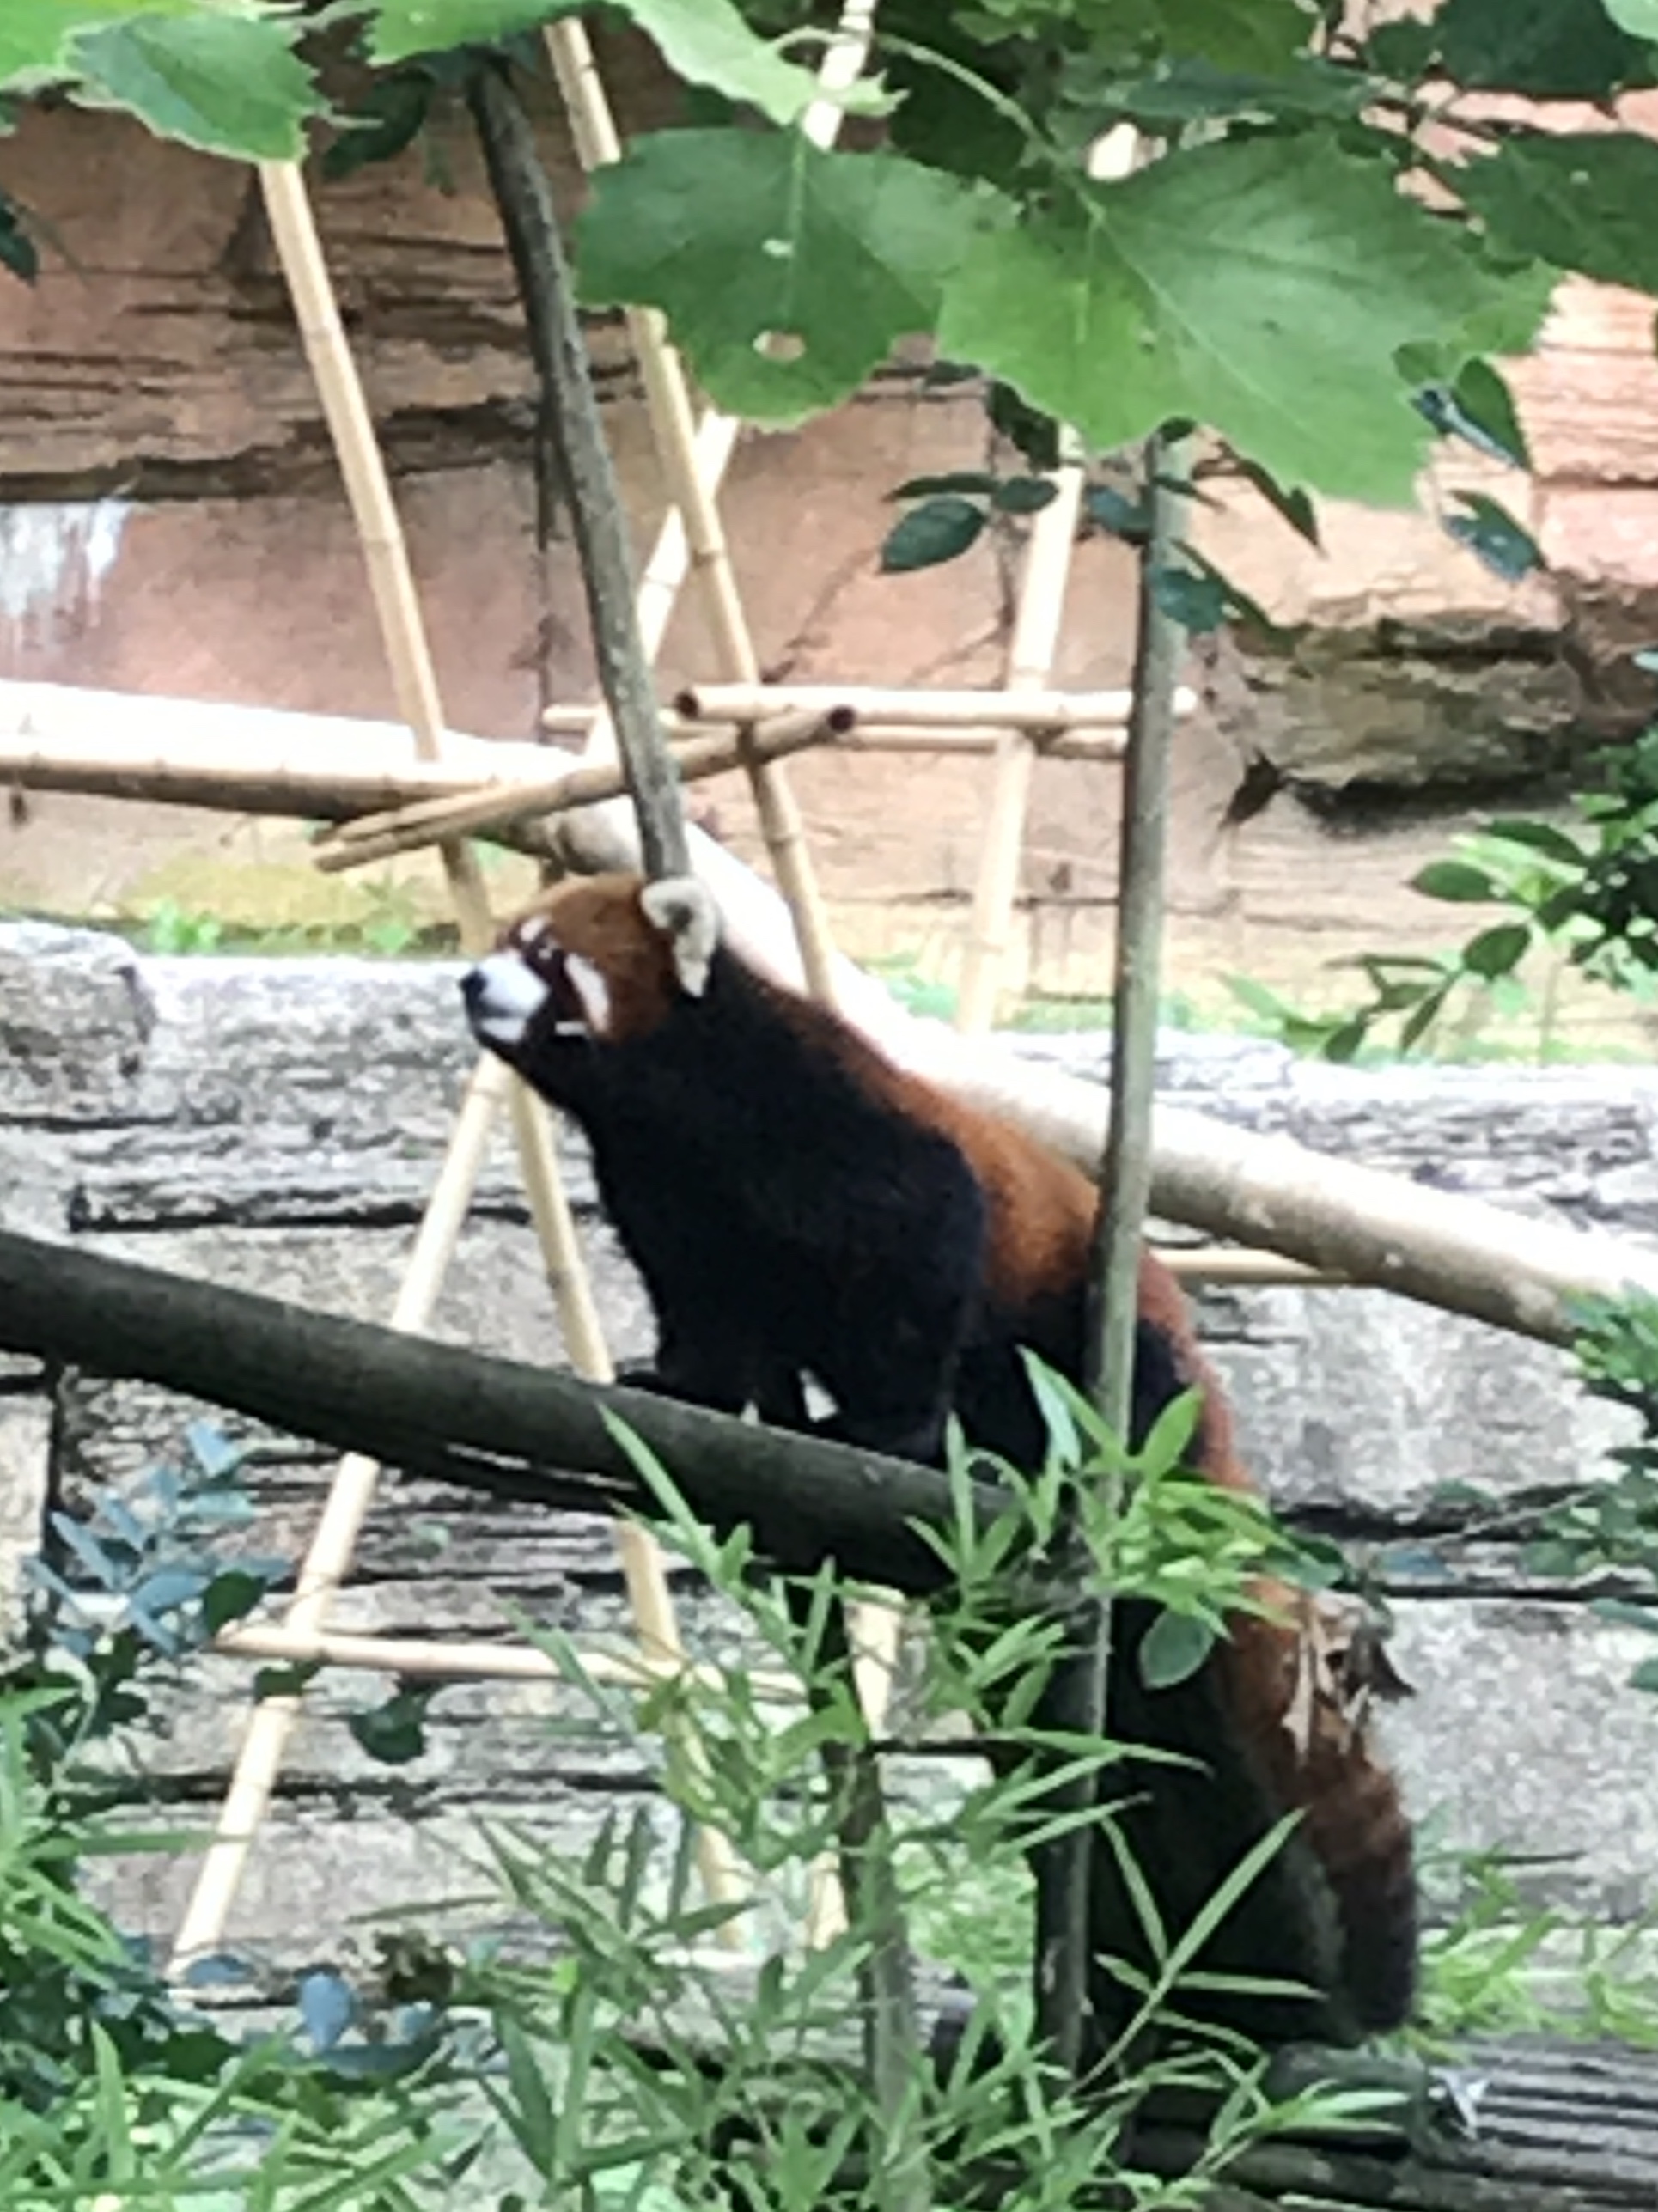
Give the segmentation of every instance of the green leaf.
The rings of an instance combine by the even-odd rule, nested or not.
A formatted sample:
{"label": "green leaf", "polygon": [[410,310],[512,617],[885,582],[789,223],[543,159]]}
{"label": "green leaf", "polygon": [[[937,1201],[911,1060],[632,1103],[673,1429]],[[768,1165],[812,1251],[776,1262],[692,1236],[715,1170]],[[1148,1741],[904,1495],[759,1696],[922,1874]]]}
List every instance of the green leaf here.
{"label": "green leaf", "polygon": [[[779,125],[792,125],[821,92],[814,72],[783,58],[771,45],[750,30],[731,0],[615,0],[616,8],[651,39],[673,71],[689,83],[711,88],[733,101],[747,103]],[[496,44],[537,24],[578,11],[581,0],[380,0],[369,44],[370,58],[382,64],[461,46]],[[878,86],[868,79],[840,97],[849,110],[873,113],[887,105]]]}
{"label": "green leaf", "polygon": [[1052,503],[1059,487],[1051,479],[1038,477],[1020,477],[1003,480],[997,484],[991,495],[991,504],[997,511],[1015,515],[1025,515],[1038,513]]}
{"label": "green leaf", "polygon": [[1534,135],[1509,139],[1493,154],[1472,161],[1446,173],[1468,207],[1501,243],[1564,269],[1640,289],[1658,292],[1658,229],[1650,214],[1658,199],[1658,142],[1634,133]]}
{"label": "green leaf", "polygon": [[[892,155],[827,155],[797,134],[686,129],[640,138],[624,161],[596,173],[592,198],[576,229],[581,289],[588,305],[649,304],[661,308],[710,399],[732,412],[777,423],[794,423],[850,395],[904,335],[931,327],[943,282],[997,200],[958,180]],[[761,350],[768,333],[783,342],[775,353]]]}
{"label": "green leaf", "polygon": [[1442,990],[1429,993],[1401,1027],[1399,1040],[1399,1049],[1407,1052],[1419,1042],[1443,1011],[1447,993]]}
{"label": "green leaf", "polygon": [[269,1586],[264,1577],[237,1569],[229,1569],[216,1575],[204,1593],[202,1610],[204,1625],[210,1635],[216,1635],[232,1622],[246,1617],[266,1593]]}
{"label": "green leaf", "polygon": [[1530,925],[1519,922],[1496,925],[1476,936],[1463,949],[1461,959],[1464,970],[1489,982],[1511,973],[1523,958],[1533,941]]}
{"label": "green leaf", "polygon": [[26,282],[33,282],[40,271],[38,253],[32,238],[23,226],[16,204],[0,192],[0,265]]}
{"label": "green leaf", "polygon": [[1217,575],[1202,573],[1183,563],[1161,564],[1149,570],[1146,583],[1154,601],[1162,612],[1194,635],[1204,635],[1217,630],[1227,618],[1226,587]]}
{"label": "green leaf", "polygon": [[1485,834],[1490,838],[1517,844],[1574,868],[1582,868],[1586,856],[1576,840],[1564,830],[1553,824],[1527,819],[1500,820],[1491,824]]}
{"label": "green leaf", "polygon": [[948,493],[989,497],[997,489],[997,478],[990,472],[966,470],[919,477],[905,480],[887,495],[892,499],[913,499]]}
{"label": "green leaf", "polygon": [[1143,497],[1132,498],[1111,484],[1090,484],[1083,494],[1083,507],[1091,522],[1131,544],[1143,543],[1150,525]]}
{"label": "green leaf", "polygon": [[1240,463],[1244,475],[1292,528],[1315,550],[1322,550],[1316,509],[1311,497],[1303,488],[1283,485],[1270,472],[1253,461],[1245,460]]}
{"label": "green leaf", "polygon": [[294,46],[304,25],[298,17],[273,18],[225,13],[176,21],[149,19],[93,31],[75,40],[72,54],[78,104],[131,113],[157,134],[207,152],[251,160],[300,161],[306,152],[303,122],[326,112],[326,106]]}
{"label": "green leaf", "polygon": [[1485,494],[1459,491],[1453,495],[1466,512],[1444,517],[1446,533],[1475,553],[1484,564],[1506,582],[1516,582],[1544,567],[1543,554],[1537,542],[1498,501]]}
{"label": "green leaf", "polygon": [[314,2051],[326,2052],[337,2044],[352,2023],[357,2008],[355,1994],[345,1978],[332,1969],[315,1968],[301,1976],[296,1992],[302,2019]]}
{"label": "green leaf", "polygon": [[1598,98],[1629,83],[1651,82],[1646,57],[1638,41],[1612,19],[1602,0],[1445,0],[1434,24],[1440,61],[1451,78],[1465,87],[1521,91],[1541,96]]}
{"label": "green leaf", "polygon": [[389,70],[373,79],[347,115],[338,116],[339,135],[326,150],[320,164],[322,175],[330,181],[340,181],[370,164],[393,159],[410,146],[427,123],[438,88],[435,78],[426,71],[411,69]]}
{"label": "green leaf", "polygon": [[407,1764],[423,1754],[426,1746],[424,1721],[434,1689],[427,1687],[417,1690],[399,1689],[380,1707],[348,1715],[348,1726],[354,1739],[369,1758],[388,1764]]}
{"label": "green leaf", "polygon": [[1119,185],[1094,188],[1084,218],[1044,211],[1022,228],[979,237],[947,283],[938,341],[951,356],[977,360],[1104,449],[1131,443],[1175,413],[1205,421],[1274,474],[1335,494],[1384,503],[1409,500],[1427,437],[1393,366],[1401,345],[1457,332],[1489,306],[1503,283],[1467,253],[1449,227],[1400,196],[1387,168],[1354,157],[1321,133],[1223,142],[1168,156]]}
{"label": "green leaf", "polygon": [[1442,860],[1429,863],[1411,880],[1411,887],[1428,897],[1444,901],[1460,903],[1490,902],[1496,895],[1496,886],[1484,870],[1455,860]]}
{"label": "green leaf", "polygon": [[1469,425],[1483,435],[1486,448],[1522,469],[1530,466],[1529,450],[1511,392],[1505,378],[1487,361],[1476,357],[1465,364],[1454,386],[1452,399],[1462,418],[1461,435],[1469,436]]}
{"label": "green leaf", "polygon": [[0,7],[0,87],[26,91],[63,80],[73,74],[69,52],[74,40],[106,25],[129,22],[138,18],[180,18],[201,15],[204,0],[88,0],[85,6],[70,5],[70,0],[6,0]]}
{"label": "green leaf", "polygon": [[[1415,405],[1442,435],[1459,437],[1483,454],[1514,466],[1528,467],[1530,455],[1507,382],[1485,360],[1478,358],[1464,363],[1454,383],[1431,380],[1416,395]],[[1407,363],[1401,360],[1401,373],[1409,374]]]}
{"label": "green leaf", "polygon": [[881,549],[880,565],[885,574],[907,573],[945,563],[966,552],[980,536],[987,520],[986,511],[963,497],[946,495],[928,500],[901,518],[888,534]]}
{"label": "green leaf", "polygon": [[571,0],[373,0],[371,25],[366,47],[371,61],[380,66],[461,46],[497,45],[537,26],[576,11]]}
{"label": "green leaf", "polygon": [[1360,113],[1374,88],[1361,73],[1322,60],[1302,56],[1281,73],[1220,70],[1209,57],[1183,56],[1169,60],[1141,82],[1113,88],[1111,104],[1127,119],[1155,131],[1175,125],[1243,117],[1265,120],[1298,118],[1333,119]]}
{"label": "green leaf", "polygon": [[1658,1692],[1658,1660],[1649,1659],[1641,1661],[1631,1670],[1629,1679],[1631,1687],[1646,1692]]}
{"label": "green leaf", "polygon": [[1637,39],[1658,41],[1658,0],[1602,0],[1606,12],[1614,23]]}
{"label": "green leaf", "polygon": [[1141,1676],[1149,1689],[1170,1688],[1189,1679],[1204,1665],[1215,1642],[1215,1630],[1209,1624],[1193,1616],[1164,1610],[1157,1616],[1139,1644],[1138,1664]]}
{"label": "green leaf", "polygon": [[1029,405],[1010,383],[992,380],[988,387],[984,401],[988,418],[998,433],[1014,445],[1030,469],[1042,473],[1058,468],[1061,460],[1059,424],[1051,414]]}
{"label": "green leaf", "polygon": [[1095,51],[1132,52],[1148,47],[1178,58],[1199,56],[1216,69],[1271,73],[1289,65],[1306,46],[1310,19],[1295,0],[1109,0],[1109,5],[1070,10],[1083,20]]}

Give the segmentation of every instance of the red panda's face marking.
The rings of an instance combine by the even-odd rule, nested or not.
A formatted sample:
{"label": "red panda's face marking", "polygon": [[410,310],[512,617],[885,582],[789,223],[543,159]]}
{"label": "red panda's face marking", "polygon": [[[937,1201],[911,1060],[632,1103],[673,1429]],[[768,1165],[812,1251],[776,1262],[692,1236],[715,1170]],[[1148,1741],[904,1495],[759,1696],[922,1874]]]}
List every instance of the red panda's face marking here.
{"label": "red panda's face marking", "polygon": [[645,1033],[662,1020],[682,995],[699,996],[712,954],[717,921],[707,893],[689,879],[646,885],[637,876],[611,875],[561,886],[504,930],[497,950],[471,970],[461,984],[469,1020],[479,1042],[528,1072],[562,1051],[582,1050]]}

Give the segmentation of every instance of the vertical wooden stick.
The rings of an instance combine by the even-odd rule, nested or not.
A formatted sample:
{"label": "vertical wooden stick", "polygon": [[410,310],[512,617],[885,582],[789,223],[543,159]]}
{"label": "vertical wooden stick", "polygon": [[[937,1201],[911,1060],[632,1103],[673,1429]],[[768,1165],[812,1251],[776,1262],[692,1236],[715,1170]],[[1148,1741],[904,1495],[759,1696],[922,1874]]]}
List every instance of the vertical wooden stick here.
{"label": "vertical wooden stick", "polygon": [[[1015,907],[1036,751],[1030,733],[1009,728],[1000,732],[994,754],[990,798],[958,1002],[956,1025],[965,1034],[983,1034],[992,1024],[1003,976]],[[1068,461],[1052,478],[1057,494],[1034,519],[1027,547],[1019,607],[1009,657],[1007,688],[1013,692],[1047,687],[1058,643],[1083,483],[1081,464]]]}
{"label": "vertical wooden stick", "polygon": [[[296,1697],[261,1700],[251,1717],[211,1842],[202,1859],[174,1947],[174,1971],[220,1943],[259,1825],[264,1818],[301,1705]],[[440,1175],[423,1217],[389,1325],[413,1333],[427,1325],[466,1217],[497,1109],[508,1087],[505,1065],[479,1059],[462,1100]],[[323,1625],[334,1593],[349,1571],[364,1517],[372,1502],[380,1470],[375,1462],[354,1453],[340,1462],[299,1575],[296,1593],[283,1621],[294,1632],[314,1633]]]}
{"label": "vertical wooden stick", "polygon": [[[1007,729],[999,740],[992,776],[992,793],[965,957],[956,1026],[965,1034],[983,1034],[992,1026],[1012,930],[1034,755],[1029,740]],[[1028,549],[1019,612],[1009,654],[1009,689],[1039,687],[1049,682],[1058,645],[1083,482],[1083,469],[1070,454],[1058,475],[1059,494],[1037,517]],[[1134,168],[1142,151],[1139,133],[1132,124],[1119,124],[1103,134],[1088,149],[1087,170],[1091,178],[1123,177]]]}
{"label": "vertical wooden stick", "polygon": [[[1186,474],[1186,448],[1153,436],[1145,448],[1145,500],[1151,526],[1141,554],[1135,680],[1119,850],[1119,909],[1112,1018],[1110,1105],[1094,1265],[1090,1285],[1087,1373],[1090,1392],[1116,1435],[1128,1440],[1131,1417],[1140,1258],[1150,1192],[1150,1161],[1174,694],[1186,633],[1157,603],[1151,580],[1174,553],[1184,524],[1186,499],[1168,480]],[[1058,2063],[1076,2074],[1085,2056],[1092,1968],[1090,1864],[1098,1843],[1092,1826],[1083,1822],[1056,1837],[1039,1854],[1037,2002],[1044,2038]],[[1080,1610],[1074,1647],[1049,1686],[1043,1724],[1069,1736],[1104,1736],[1112,1630],[1110,1598],[1101,1593]],[[1079,1533],[1072,1526],[1062,1533],[1062,1554],[1080,1579],[1089,1565]],[[1085,1775],[1071,1785],[1065,1796],[1079,1812],[1096,1801],[1096,1777]]]}
{"label": "vertical wooden stick", "polygon": [[[442,710],[399,520],[326,265],[302,174],[296,164],[263,164],[259,171],[267,215],[351,505],[398,701],[421,758],[436,759],[443,748]],[[415,1332],[427,1325],[470,1202],[494,1112],[503,1094],[509,1095],[528,1201],[572,1362],[594,1380],[609,1379],[610,1367],[546,1114],[521,1086],[479,1059],[395,1307],[393,1325]],[[296,1698],[263,1701],[251,1718],[214,1838],[198,1874],[174,1950],[174,1968],[219,1942],[256,1832],[265,1814],[300,1707]],[[375,1465],[354,1454],[342,1463],[305,1563],[290,1624],[320,1629],[350,1564],[378,1478]],[[642,1636],[655,1652],[675,1657],[680,1649],[665,1571],[655,1547],[637,1529],[622,1545],[622,1563]],[[485,950],[492,935],[488,900],[473,850],[457,840],[441,848],[464,945]],[[724,1902],[741,1894],[735,1866],[724,1839],[704,1834],[698,1841],[711,1897]]]}

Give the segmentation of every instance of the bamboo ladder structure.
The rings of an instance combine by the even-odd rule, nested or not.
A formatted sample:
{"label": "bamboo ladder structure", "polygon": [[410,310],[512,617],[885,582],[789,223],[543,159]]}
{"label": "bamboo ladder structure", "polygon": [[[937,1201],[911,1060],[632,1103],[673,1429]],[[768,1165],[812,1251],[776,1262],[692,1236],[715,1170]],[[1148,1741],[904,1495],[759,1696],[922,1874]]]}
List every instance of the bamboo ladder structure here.
{"label": "bamboo ladder structure", "polygon": [[[808,988],[832,1003],[831,944],[798,807],[780,759],[763,758],[754,734],[773,712],[805,711],[807,700],[766,696],[717,507],[717,491],[741,432],[740,423],[711,409],[698,423],[683,368],[655,311],[631,311],[627,319],[672,504],[637,590],[637,616],[648,657],[656,659],[686,576],[695,576],[709,625],[719,680],[704,689],[707,713],[729,713],[777,880],[790,910]],[[344,340],[299,169],[266,164],[259,181],[353,509],[400,708],[424,763],[442,762],[443,720],[402,535],[353,363]],[[1051,734],[1065,720],[1048,704],[1082,481],[1080,464],[1068,454],[1032,535],[1005,681],[1006,720],[966,699],[944,723],[996,727],[994,776],[960,1021],[965,1028],[989,1026],[1005,953],[1039,729]],[[529,1203],[573,1365],[591,1380],[612,1374],[543,1109],[496,1061],[481,1059],[470,1082],[392,1320],[411,1332],[428,1325],[502,1099],[509,1102]],[[329,1631],[328,1607],[349,1571],[379,1470],[358,1456],[341,1463],[284,1621],[228,1631],[220,1646],[248,1657],[302,1658],[396,1672],[530,1680],[557,1678],[543,1654],[509,1647],[440,1645]],[[178,1936],[174,1963],[182,1965],[219,1942],[298,1713],[296,1698],[266,1700],[252,1719],[216,1831]],[[643,1532],[624,1527],[618,1539],[641,1652],[633,1659],[593,1655],[609,1679],[637,1680],[686,1666],[660,1553]],[[620,145],[585,30],[573,17],[550,27],[546,37],[580,160],[588,171],[620,158]],[[891,1606],[863,1605],[854,1625],[859,1692],[873,1728],[883,1724],[902,1618]],[[440,847],[463,941],[470,950],[489,941],[491,922],[473,852],[450,830]],[[829,96],[853,83],[867,60],[875,0],[850,0],[820,72]],[[724,1839],[699,1834],[699,1866],[710,1898],[739,1899],[741,1880]],[[614,770],[618,753],[607,709],[587,710],[580,753],[586,774]],[[820,1868],[809,1919],[808,1939],[823,1941],[843,1923],[837,1882]],[[803,127],[820,145],[832,143],[841,113],[832,95],[809,109]],[[1239,1254],[1238,1280],[1262,1256]],[[728,1943],[741,1943],[735,1916],[722,1932]]]}
{"label": "bamboo ladder structure", "polygon": [[[266,162],[258,171],[267,216],[353,512],[398,704],[422,760],[441,760],[445,731],[442,706],[399,519],[333,293],[300,166]],[[392,1326],[415,1334],[429,1325],[503,1097],[509,1105],[526,1191],[572,1365],[589,1380],[613,1376],[546,1118],[539,1101],[492,1057],[481,1055],[466,1089],[392,1316]],[[725,670],[739,681],[755,681],[759,673],[710,490],[724,460],[704,471],[686,382],[655,316],[633,320],[660,450],[684,519],[671,517],[639,600],[648,654],[655,658],[687,564],[698,569]],[[176,1973],[220,1943],[300,1710],[298,1697],[264,1699],[250,1718],[224,1802],[175,1938],[171,1965]],[[379,1477],[377,1464],[357,1453],[340,1462],[279,1633],[284,1647],[322,1640],[332,1600],[347,1575]],[[777,879],[794,915],[803,965],[821,995],[830,996],[831,950],[797,807],[777,763],[746,760]],[[645,1532],[624,1524],[616,1536],[646,1673],[686,1664],[660,1550]],[[619,158],[619,148],[585,31],[571,18],[549,27],[547,41],[584,165]],[[481,953],[494,929],[475,853],[456,838],[440,847],[464,948]],[[844,27],[826,51],[822,79],[831,93],[852,82],[866,60],[875,0],[849,0]],[[705,1829],[697,1835],[698,1868],[712,1902],[739,1903],[744,1885],[727,1840]],[[615,759],[608,715],[595,714],[585,750],[595,765]],[[839,108],[829,99],[813,107],[807,125],[826,144],[838,126]],[[353,1664],[393,1663],[374,1638],[350,1638]],[[737,425],[716,417],[709,446],[734,448]],[[718,1932],[731,1948],[743,1942],[735,1915]]]}

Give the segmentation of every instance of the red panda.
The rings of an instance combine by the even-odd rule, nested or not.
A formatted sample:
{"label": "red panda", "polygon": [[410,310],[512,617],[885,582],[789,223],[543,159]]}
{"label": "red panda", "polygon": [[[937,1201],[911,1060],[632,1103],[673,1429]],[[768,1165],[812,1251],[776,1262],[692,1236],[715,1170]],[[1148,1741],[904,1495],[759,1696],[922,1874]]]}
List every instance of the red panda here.
{"label": "red panda", "polygon": [[[952,1412],[973,1445],[1026,1466],[1039,1464],[1046,1438],[1019,1348],[1079,1377],[1099,1191],[1078,1168],[1024,1133],[899,1069],[834,1013],[769,981],[722,944],[713,899],[698,882],[611,874],[560,885],[513,924],[461,985],[473,1033],[588,1136],[601,1202],[644,1282],[660,1333],[649,1386],[701,1405],[802,1426],[808,1377],[835,1401],[827,1432],[872,1449],[936,1464]],[[1387,2028],[1407,2016],[1415,1985],[1416,1913],[1411,1834],[1393,1782],[1333,1697],[1308,1694],[1308,1647],[1289,1592],[1275,1618],[1238,1617],[1212,1670],[1233,1743],[1269,1810],[1293,1810],[1333,1895],[1337,1927],[1304,1972],[1331,1996],[1319,2032]],[[1203,1399],[1192,1463],[1216,1484],[1253,1490],[1235,1450],[1230,1413],[1170,1271],[1149,1252],[1142,1258],[1130,1442],[1138,1444],[1169,1400],[1195,1386]],[[1133,1719],[1168,1740],[1216,1726],[1139,1690]]]}

